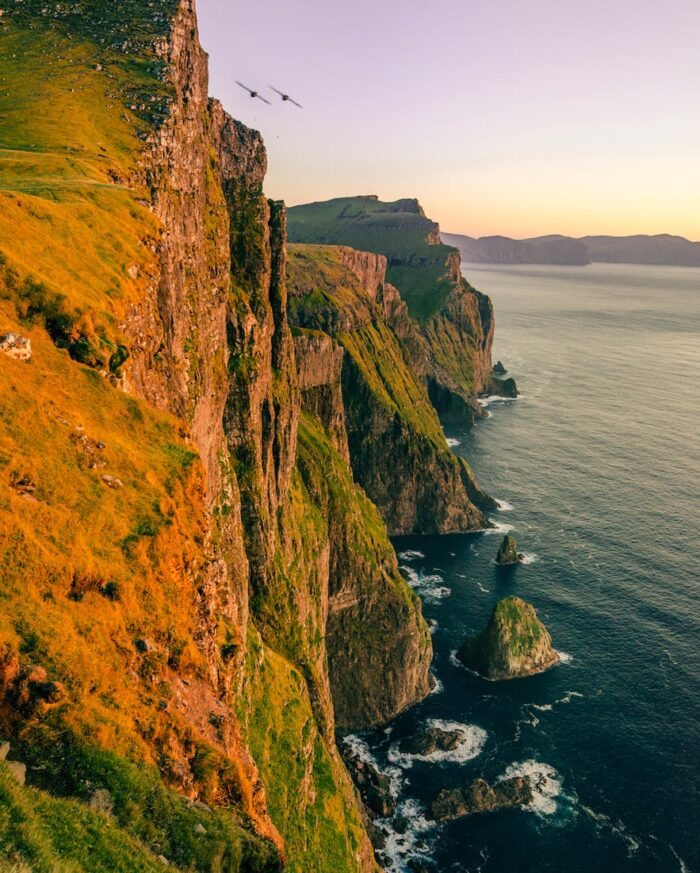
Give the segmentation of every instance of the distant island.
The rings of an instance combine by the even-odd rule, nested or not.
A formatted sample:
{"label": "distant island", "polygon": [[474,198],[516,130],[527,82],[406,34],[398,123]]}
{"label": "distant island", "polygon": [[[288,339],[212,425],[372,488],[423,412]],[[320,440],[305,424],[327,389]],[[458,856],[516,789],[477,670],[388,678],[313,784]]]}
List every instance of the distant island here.
{"label": "distant island", "polygon": [[490,236],[478,238],[442,232],[440,237],[444,243],[458,248],[463,260],[470,263],[505,264],[584,265],[595,262],[700,267],[700,242],[694,242],[679,236],[664,234],[657,235],[609,236],[586,236],[578,239],[561,235],[551,235],[519,240],[501,236]]}

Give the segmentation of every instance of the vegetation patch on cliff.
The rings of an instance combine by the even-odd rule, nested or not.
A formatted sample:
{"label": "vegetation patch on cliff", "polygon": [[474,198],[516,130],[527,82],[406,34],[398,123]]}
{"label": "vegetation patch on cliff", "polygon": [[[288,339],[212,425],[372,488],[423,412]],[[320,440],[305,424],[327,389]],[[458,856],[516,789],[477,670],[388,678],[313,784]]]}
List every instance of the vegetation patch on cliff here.
{"label": "vegetation patch on cliff", "polygon": [[375,197],[359,196],[307,204],[290,208],[288,214],[288,229],[290,242],[347,245],[359,250],[383,254],[388,258],[387,280],[399,289],[412,317],[422,323],[440,309],[454,287],[454,276],[448,265],[449,260],[457,251],[441,243],[438,237],[435,223],[427,218],[416,201],[408,199],[385,204]]}

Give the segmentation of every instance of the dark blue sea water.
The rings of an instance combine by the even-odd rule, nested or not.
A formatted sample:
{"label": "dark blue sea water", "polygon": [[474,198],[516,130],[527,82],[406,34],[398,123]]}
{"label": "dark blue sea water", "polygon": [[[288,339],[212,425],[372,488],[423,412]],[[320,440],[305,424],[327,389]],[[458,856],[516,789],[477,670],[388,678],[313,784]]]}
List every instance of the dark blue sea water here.
{"label": "dark blue sea water", "polygon": [[[495,354],[516,378],[523,396],[516,401],[490,403],[491,417],[466,433],[449,432],[487,490],[505,504],[493,517],[502,531],[510,526],[529,564],[498,569],[493,562],[502,533],[398,539],[395,543],[404,572],[423,599],[425,614],[434,626],[436,693],[386,729],[351,739],[391,772],[402,809],[412,823],[407,835],[390,834],[391,870],[404,870],[409,857],[428,858],[439,873],[476,870],[485,873],[670,873],[700,870],[700,383],[700,270],[613,265],[578,268],[488,268],[466,265],[466,278],[493,297],[497,320]],[[482,629],[496,600],[514,592],[534,604],[565,660],[540,676],[504,683],[489,683],[453,663],[450,655],[467,636]],[[515,773],[530,774],[538,786],[532,809],[473,816],[435,829],[420,814],[440,788]],[[464,725],[464,744],[453,759],[427,761],[396,756],[395,742],[430,720]]]}

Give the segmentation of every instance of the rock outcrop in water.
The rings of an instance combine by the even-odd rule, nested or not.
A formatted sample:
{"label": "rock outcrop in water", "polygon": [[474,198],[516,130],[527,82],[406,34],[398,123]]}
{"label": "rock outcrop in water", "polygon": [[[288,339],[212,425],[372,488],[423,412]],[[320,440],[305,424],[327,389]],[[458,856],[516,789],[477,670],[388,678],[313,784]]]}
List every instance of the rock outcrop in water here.
{"label": "rock outcrop in water", "polygon": [[465,666],[492,681],[520,678],[544,671],[558,663],[559,657],[553,647],[550,635],[538,617],[533,606],[518,597],[511,596],[501,600],[496,604],[485,630],[480,634],[466,641],[457,652],[457,657]]}
{"label": "rock outcrop in water", "polygon": [[502,541],[497,554],[496,563],[503,566],[516,564],[522,560],[522,556],[517,549],[517,544],[514,538],[508,533]]}
{"label": "rock outcrop in water", "polygon": [[464,740],[464,733],[460,730],[447,730],[433,726],[418,731],[415,735],[403,738],[399,744],[399,750],[405,754],[424,756],[428,756],[438,752],[452,751],[459,747]]}
{"label": "rock outcrop in water", "polygon": [[527,778],[518,776],[500,781],[492,786],[482,779],[477,779],[464,788],[442,789],[432,802],[429,809],[429,817],[439,822],[447,821],[471,815],[508,809],[521,808],[532,802],[533,794],[530,782]]}
{"label": "rock outcrop in water", "polygon": [[493,367],[493,374],[496,376],[503,376],[507,373],[507,369],[499,359]]}

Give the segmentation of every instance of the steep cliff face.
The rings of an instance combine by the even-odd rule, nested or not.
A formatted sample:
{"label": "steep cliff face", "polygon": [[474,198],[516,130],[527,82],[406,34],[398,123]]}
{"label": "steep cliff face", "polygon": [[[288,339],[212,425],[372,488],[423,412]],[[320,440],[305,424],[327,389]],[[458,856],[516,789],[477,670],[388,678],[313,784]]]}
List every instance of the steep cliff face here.
{"label": "steep cliff face", "polygon": [[403,344],[413,370],[424,379],[433,403],[443,419],[469,423],[482,414],[475,397],[488,387],[491,371],[491,352],[494,330],[493,310],[489,298],[475,290],[462,278],[459,251],[443,244],[438,225],[429,219],[416,200],[400,200],[393,203],[382,203],[375,197],[353,197],[295,207],[290,210],[290,240],[301,243],[330,243],[351,246],[385,256],[387,262],[386,283],[382,292],[385,318]]}
{"label": "steep cliff face", "polygon": [[290,317],[299,327],[333,336],[344,351],[342,362],[342,393],[351,465],[356,480],[379,508],[391,533],[438,533],[484,527],[482,508],[489,506],[489,499],[480,492],[467,465],[448,450],[440,425],[422,382],[416,377],[393,330],[387,324],[382,307],[392,299],[383,284],[384,258],[339,247],[293,246],[289,265]]}
{"label": "steep cliff face", "polygon": [[[385,721],[428,692],[431,644],[418,602],[400,576],[381,516],[352,479],[339,346],[332,338],[303,333],[294,340],[287,321],[285,210],[262,195],[266,156],[260,136],[232,119],[207,94],[207,72],[191,0],[160,4],[70,2],[54,7],[27,0],[17,14],[0,20],[0,36],[18,62],[5,72],[23,102],[12,108],[11,156],[2,166],[1,325],[31,338],[34,356],[31,366],[2,356],[0,374],[7,403],[0,432],[2,595],[8,606],[0,618],[0,738],[9,737],[28,768],[30,787],[0,788],[12,808],[31,810],[36,830],[30,846],[15,825],[1,823],[3,842],[21,858],[58,855],[82,870],[113,870],[116,850],[127,869],[160,869],[159,852],[176,869],[278,870],[325,873],[376,869],[353,788],[335,749],[335,725],[369,726]],[[89,806],[97,789],[111,797],[115,828]],[[85,856],[85,829],[100,835],[99,850]]]}

